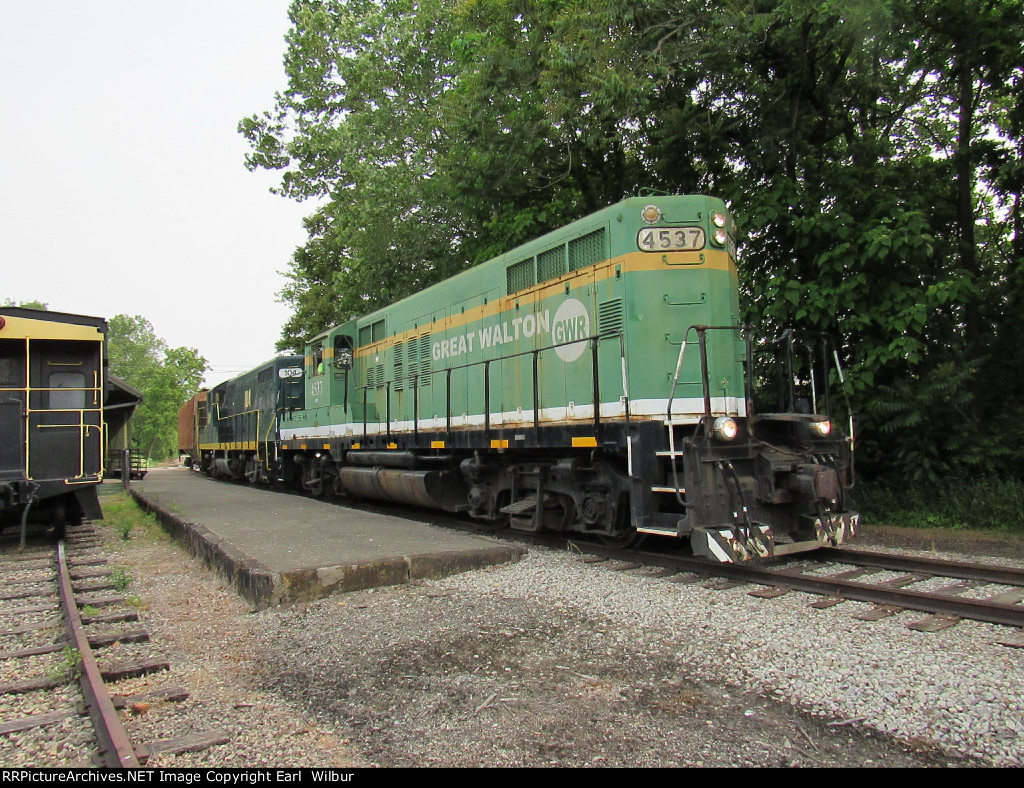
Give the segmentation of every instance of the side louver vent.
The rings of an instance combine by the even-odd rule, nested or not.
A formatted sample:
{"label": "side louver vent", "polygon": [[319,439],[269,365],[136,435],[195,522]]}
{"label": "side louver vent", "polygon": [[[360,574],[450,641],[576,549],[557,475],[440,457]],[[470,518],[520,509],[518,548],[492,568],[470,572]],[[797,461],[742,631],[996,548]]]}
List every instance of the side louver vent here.
{"label": "side louver vent", "polygon": [[398,391],[403,390],[405,383],[405,346],[402,342],[397,342],[394,347],[393,368],[393,390]]}
{"label": "side louver vent", "polygon": [[599,332],[602,334],[609,332],[622,331],[624,324],[624,319],[622,299],[613,299],[600,304],[598,311]]}

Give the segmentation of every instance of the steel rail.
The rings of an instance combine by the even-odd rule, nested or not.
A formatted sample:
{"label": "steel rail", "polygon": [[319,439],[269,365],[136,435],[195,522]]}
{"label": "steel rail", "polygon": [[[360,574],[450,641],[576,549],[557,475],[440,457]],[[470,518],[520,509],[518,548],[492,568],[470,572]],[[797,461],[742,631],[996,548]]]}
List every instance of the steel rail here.
{"label": "steel rail", "polygon": [[805,557],[855,565],[911,572],[919,572],[953,578],[974,580],[1005,585],[1024,586],[1024,569],[989,565],[981,565],[964,562],[897,555],[843,548],[822,547],[810,553],[803,554]]}
{"label": "steel rail", "polygon": [[[846,599],[917,610],[934,614],[947,615],[1001,625],[1024,628],[1024,606],[934,593],[915,591],[905,588],[899,589],[847,580],[839,580],[824,578],[814,578],[798,574],[787,574],[769,570],[761,572],[754,570],[747,577],[748,582],[761,583]],[[733,573],[731,577],[738,578],[741,573]]]}
{"label": "steel rail", "polygon": [[82,673],[80,679],[80,684],[98,741],[100,754],[104,766],[110,768],[138,768],[140,765],[105,685],[82,622],[72,588],[65,550],[65,542],[60,540],[56,549],[61,601],[71,645],[81,656]]}
{"label": "steel rail", "polygon": [[[1024,606],[931,593],[882,586],[848,580],[809,576],[796,570],[780,570],[740,564],[716,564],[703,559],[662,555],[645,551],[619,551],[594,545],[583,546],[578,544],[585,552],[610,557],[623,558],[627,555],[646,564],[672,569],[727,578],[735,581],[786,588],[802,592],[910,609],[934,614],[947,615],[1001,625],[1024,628]],[[816,551],[805,554],[804,558],[817,559],[822,557]],[[937,570],[938,575],[950,576]]]}

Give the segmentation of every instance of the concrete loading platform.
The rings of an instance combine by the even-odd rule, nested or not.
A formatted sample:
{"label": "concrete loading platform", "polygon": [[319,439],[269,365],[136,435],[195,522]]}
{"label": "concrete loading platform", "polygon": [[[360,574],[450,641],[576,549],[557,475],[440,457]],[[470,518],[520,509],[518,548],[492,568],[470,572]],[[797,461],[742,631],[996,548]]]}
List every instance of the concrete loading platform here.
{"label": "concrete loading platform", "polygon": [[224,576],[246,600],[258,608],[313,599],[344,592],[434,578],[519,560],[525,551],[520,547],[390,516],[356,510],[312,499],[212,480],[183,468],[150,470],[145,479],[131,484],[131,493],[143,507],[155,513],[170,533],[186,542],[190,551]]}

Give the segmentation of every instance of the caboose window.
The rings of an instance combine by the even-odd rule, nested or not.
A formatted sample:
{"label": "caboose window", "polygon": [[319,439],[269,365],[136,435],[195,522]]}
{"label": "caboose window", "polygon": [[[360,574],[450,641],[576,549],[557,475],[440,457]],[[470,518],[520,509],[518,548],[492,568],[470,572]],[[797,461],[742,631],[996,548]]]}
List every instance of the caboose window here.
{"label": "caboose window", "polygon": [[79,372],[53,372],[49,377],[48,388],[52,389],[49,393],[49,408],[56,410],[76,410],[85,408],[86,394],[85,389],[86,379],[84,374]]}

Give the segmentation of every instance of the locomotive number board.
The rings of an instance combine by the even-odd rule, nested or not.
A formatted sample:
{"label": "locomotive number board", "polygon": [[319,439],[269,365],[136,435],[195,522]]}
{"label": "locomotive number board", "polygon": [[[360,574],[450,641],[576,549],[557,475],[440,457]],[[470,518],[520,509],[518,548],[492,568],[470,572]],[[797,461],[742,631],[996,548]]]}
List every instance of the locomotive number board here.
{"label": "locomotive number board", "polygon": [[641,250],[651,252],[678,251],[689,251],[701,249],[705,246],[705,234],[703,229],[699,227],[675,228],[662,228],[653,227],[640,230],[637,236],[637,245]]}

